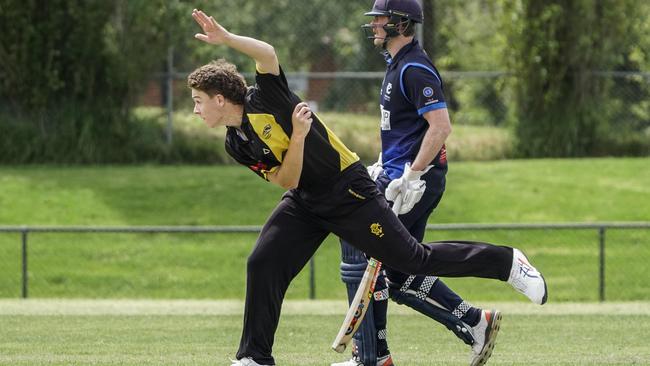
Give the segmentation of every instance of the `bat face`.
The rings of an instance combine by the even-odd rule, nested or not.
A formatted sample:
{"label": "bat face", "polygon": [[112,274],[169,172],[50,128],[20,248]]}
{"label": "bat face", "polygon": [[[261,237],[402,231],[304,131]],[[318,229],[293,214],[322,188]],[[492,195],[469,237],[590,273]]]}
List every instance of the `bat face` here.
{"label": "bat face", "polygon": [[357,327],[356,325],[362,318],[365,314],[366,309],[366,305],[365,302],[360,302],[355,310],[354,316],[350,324],[347,329],[345,335],[349,335],[355,331]]}

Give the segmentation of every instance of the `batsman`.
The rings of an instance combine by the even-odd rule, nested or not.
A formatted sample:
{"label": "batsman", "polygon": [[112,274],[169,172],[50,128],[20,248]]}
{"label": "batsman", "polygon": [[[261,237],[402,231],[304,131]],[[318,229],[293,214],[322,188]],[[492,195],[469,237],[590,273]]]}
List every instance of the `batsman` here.
{"label": "batsman", "polygon": [[263,227],[247,262],[246,272],[247,276],[243,331],[233,366],[275,365],[272,350],[284,295],[290,283],[299,273],[328,235],[332,233],[388,266],[404,273],[456,277],[480,277],[507,281],[517,290],[539,304],[545,303],[547,296],[546,283],[541,275],[527,260],[521,252],[511,247],[478,242],[450,241],[423,244],[413,238],[396,216],[357,157],[289,87],[273,46],[263,41],[230,33],[214,19],[197,9],[191,14],[204,32],[194,36],[200,41],[230,47],[253,59],[256,65],[255,84],[249,87],[234,65],[220,60],[199,67],[188,76],[195,112],[208,127],[226,127],[226,150],[238,163],[247,167],[260,177],[287,190]]}
{"label": "batsman", "polygon": [[[369,174],[389,201],[402,194],[402,205],[397,210],[400,220],[417,241],[423,240],[428,218],[442,198],[446,183],[447,163],[445,141],[452,130],[443,91],[443,83],[439,73],[426,53],[414,38],[417,24],[424,22],[422,8],[417,0],[376,0],[371,11],[364,14],[373,20],[362,27],[385,58],[387,67],[380,94],[381,132],[382,152],[377,163],[368,167]],[[385,265],[386,279],[381,273],[375,287],[374,298],[354,339],[352,358],[345,362],[333,363],[332,366],[394,366],[387,342],[387,301],[389,297],[400,304],[404,304],[444,325],[465,343],[471,346],[470,366],[484,365],[491,355],[501,318],[499,310],[485,310],[472,306],[444,284],[442,280],[434,276],[414,276],[402,273]],[[364,254],[349,243],[341,241],[342,256],[341,275],[351,301],[356,292],[367,262]]]}

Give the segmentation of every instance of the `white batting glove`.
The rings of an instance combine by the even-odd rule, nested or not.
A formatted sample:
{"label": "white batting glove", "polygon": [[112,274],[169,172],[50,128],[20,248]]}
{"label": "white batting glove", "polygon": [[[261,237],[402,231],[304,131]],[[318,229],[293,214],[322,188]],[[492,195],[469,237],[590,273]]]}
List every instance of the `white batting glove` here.
{"label": "white batting glove", "polygon": [[380,151],[379,157],[376,163],[367,167],[367,170],[369,175],[373,181],[377,181],[376,180],[383,171],[382,159],[382,155]]}
{"label": "white batting glove", "polygon": [[408,213],[422,197],[426,188],[426,182],[420,179],[422,175],[429,171],[433,166],[431,165],[421,171],[417,171],[411,170],[410,163],[406,163],[403,175],[401,177],[390,182],[385,191],[385,196],[388,201],[394,201],[401,194],[401,207],[393,207],[393,211],[400,215]]}

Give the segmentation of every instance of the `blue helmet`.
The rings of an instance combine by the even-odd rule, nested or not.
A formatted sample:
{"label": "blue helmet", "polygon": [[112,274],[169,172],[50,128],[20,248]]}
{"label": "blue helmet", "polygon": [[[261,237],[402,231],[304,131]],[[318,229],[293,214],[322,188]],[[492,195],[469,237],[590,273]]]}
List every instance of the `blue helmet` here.
{"label": "blue helmet", "polygon": [[418,0],[375,0],[371,11],[364,14],[367,16],[385,16],[406,19],[418,23],[423,23],[423,13],[422,8]]}
{"label": "blue helmet", "polygon": [[[363,14],[367,16],[385,16],[389,18],[387,23],[382,26],[386,33],[382,46],[385,49],[389,39],[398,36],[410,27],[413,28],[415,23],[423,23],[423,12],[418,0],[375,0],[372,10]],[[368,39],[375,39],[375,36],[369,31],[376,26],[372,24],[366,24],[362,26]]]}

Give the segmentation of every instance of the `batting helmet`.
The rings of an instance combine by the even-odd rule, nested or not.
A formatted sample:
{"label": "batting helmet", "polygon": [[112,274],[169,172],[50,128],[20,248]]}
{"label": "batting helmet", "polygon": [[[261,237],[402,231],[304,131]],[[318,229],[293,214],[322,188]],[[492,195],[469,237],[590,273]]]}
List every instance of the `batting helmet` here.
{"label": "batting helmet", "polygon": [[[414,23],[423,23],[423,12],[418,0],[375,0],[372,10],[364,14],[367,16],[385,16],[389,18],[388,22],[382,26],[386,33],[384,40],[383,38],[382,48],[386,48],[387,43],[390,38],[396,37],[410,28],[411,33],[413,31]],[[366,24],[362,26],[368,39],[376,39],[370,30],[377,26],[374,24]]]}
{"label": "batting helmet", "polygon": [[422,8],[418,0],[375,0],[371,11],[364,14],[367,16],[383,16],[404,18],[417,23],[423,23],[423,13]]}

